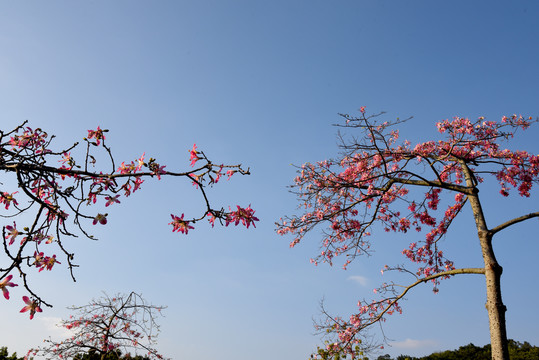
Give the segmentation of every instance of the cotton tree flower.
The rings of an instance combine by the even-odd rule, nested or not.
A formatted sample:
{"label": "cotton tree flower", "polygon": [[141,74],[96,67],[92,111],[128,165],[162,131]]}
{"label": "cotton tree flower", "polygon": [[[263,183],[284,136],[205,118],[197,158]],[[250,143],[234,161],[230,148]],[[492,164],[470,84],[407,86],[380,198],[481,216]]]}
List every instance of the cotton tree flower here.
{"label": "cotton tree flower", "polygon": [[98,213],[96,217],[95,217],[93,221],[93,225],[96,225],[98,222],[103,225],[107,224],[107,220],[106,216],[109,214],[104,214]]}
{"label": "cotton tree flower", "polygon": [[116,203],[120,203],[121,202],[117,199],[121,196],[119,195],[117,195],[113,197],[109,196],[106,196],[107,203],[104,205],[107,207],[112,204]]}
{"label": "cotton tree flower", "polygon": [[187,234],[189,229],[194,229],[194,227],[189,225],[189,221],[183,220],[184,216],[184,214],[181,215],[181,217],[176,216],[172,214],[171,215],[171,216],[173,220],[169,225],[173,225],[173,232],[178,231]]}
{"label": "cotton tree flower", "polygon": [[27,311],[30,311],[30,319],[33,319],[35,313],[38,312],[42,312],[42,310],[39,306],[38,302],[35,300],[31,300],[26,296],[21,297],[26,304],[26,306],[22,308],[20,312],[23,313]]}
{"label": "cotton tree flower", "polygon": [[9,275],[1,281],[0,282],[0,289],[2,289],[3,294],[6,299],[9,300],[9,292],[7,288],[8,287],[12,287],[19,286],[16,284],[9,281],[12,279],[13,275]]}

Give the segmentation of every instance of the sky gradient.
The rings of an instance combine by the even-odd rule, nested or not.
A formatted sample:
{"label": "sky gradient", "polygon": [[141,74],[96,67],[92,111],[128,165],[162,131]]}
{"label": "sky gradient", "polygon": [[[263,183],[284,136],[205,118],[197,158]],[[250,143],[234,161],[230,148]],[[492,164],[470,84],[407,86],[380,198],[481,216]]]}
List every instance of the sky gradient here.
{"label": "sky gradient", "polygon": [[[49,336],[57,338],[63,335],[53,324],[69,315],[65,306],[84,304],[104,291],[110,293],[136,291],[155,304],[167,305],[158,347],[165,356],[174,359],[294,360],[306,358],[321,342],[312,325],[322,299],[332,313],[349,316],[359,299],[372,297],[372,290],[385,280],[379,272],[384,265],[406,262],[400,252],[411,240],[404,235],[379,235],[373,257],[359,259],[344,272],[339,266],[311,265],[309,259],[317,255],[319,238],[314,231],[303,244],[289,250],[289,238],[276,235],[274,223],[283,215],[295,213],[298,204],[287,188],[295,178],[295,166],[338,155],[336,128],[340,113],[356,114],[361,105],[374,114],[385,110],[387,119],[414,117],[401,128],[401,138],[416,142],[437,138],[435,122],[457,116],[497,120],[513,113],[536,117],[539,113],[539,3],[532,1],[299,1],[200,0],[196,1],[1,1],[0,5],[0,122],[3,130],[10,130],[28,118],[30,127],[40,127],[55,135],[58,149],[78,141],[98,126],[108,129],[107,140],[119,162],[135,160],[144,152],[173,170],[189,169],[189,150],[194,142],[213,162],[240,163],[251,169],[252,175],[220,183],[208,193],[215,206],[252,205],[260,221],[255,229],[215,227],[201,224],[187,236],[170,232],[170,214],[195,212],[203,201],[187,181],[146,182],[141,191],[110,210],[109,225],[94,230],[99,242],[76,238],[71,245],[80,266],[73,284],[65,267],[35,274],[35,287],[54,305],[31,321],[20,311],[22,288],[13,288],[11,301],[2,300],[1,345],[22,354]],[[473,343],[481,346],[489,342],[484,278],[471,276],[444,282],[435,296],[427,285],[409,295],[402,315],[390,317],[383,329],[393,344],[381,353],[420,355]],[[502,233],[495,241],[503,271],[502,284],[509,338],[539,345],[539,316],[534,304],[539,300],[535,266],[539,252],[536,220]],[[481,266],[481,257],[468,211],[447,236],[444,245],[457,266]],[[536,209],[534,199],[502,198],[494,187],[486,187],[487,219],[491,225]],[[539,154],[536,126],[514,142],[518,148]]]}

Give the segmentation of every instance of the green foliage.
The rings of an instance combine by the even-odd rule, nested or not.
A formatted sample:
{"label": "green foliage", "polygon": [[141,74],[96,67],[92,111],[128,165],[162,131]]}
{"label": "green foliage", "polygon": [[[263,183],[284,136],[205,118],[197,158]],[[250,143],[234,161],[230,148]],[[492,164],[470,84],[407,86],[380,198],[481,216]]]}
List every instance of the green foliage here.
{"label": "green foliage", "polygon": [[0,360],[23,360],[23,358],[18,358],[16,352],[9,356],[8,348],[6,347],[0,347]]}
{"label": "green foliage", "polygon": [[[478,347],[471,343],[470,344],[463,346],[456,350],[449,350],[441,352],[437,352],[423,357],[414,357],[406,355],[399,355],[395,360],[491,360],[491,346],[488,344],[482,347]],[[509,340],[508,343],[510,358],[512,360],[539,360],[539,347],[533,346],[527,342],[522,343],[514,340]],[[394,360],[387,354],[378,357],[376,360]]]}
{"label": "green foliage", "polygon": [[87,353],[76,355],[72,360],[149,360],[149,358],[138,355],[134,356],[130,354],[122,355],[120,351],[112,351],[106,354],[104,358],[102,358],[100,353],[93,350],[91,350]]}

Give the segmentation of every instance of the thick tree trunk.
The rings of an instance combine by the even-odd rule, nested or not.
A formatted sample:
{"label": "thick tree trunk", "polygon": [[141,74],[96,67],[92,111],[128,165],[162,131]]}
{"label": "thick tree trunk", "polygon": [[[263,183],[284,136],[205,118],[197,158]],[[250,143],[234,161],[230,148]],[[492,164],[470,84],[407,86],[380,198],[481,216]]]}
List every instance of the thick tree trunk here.
{"label": "thick tree trunk", "polygon": [[473,190],[473,194],[468,196],[473,213],[476,225],[485,267],[486,289],[487,295],[486,308],[488,312],[491,343],[492,360],[509,360],[508,343],[507,338],[505,316],[506,308],[503,303],[501,293],[501,280],[502,268],[498,263],[495,256],[492,244],[492,238],[493,234],[488,229],[484,215],[478,195],[478,190],[475,186],[476,182],[466,164],[462,164],[462,168],[466,179],[467,186]]}
{"label": "thick tree trunk", "polygon": [[505,314],[506,308],[503,303],[501,293],[501,281],[502,267],[497,263],[492,246],[492,237],[489,233],[484,235],[480,235],[480,239],[485,266],[485,270],[487,297],[486,308],[488,312],[492,354],[492,360],[509,360],[508,345],[506,329]]}

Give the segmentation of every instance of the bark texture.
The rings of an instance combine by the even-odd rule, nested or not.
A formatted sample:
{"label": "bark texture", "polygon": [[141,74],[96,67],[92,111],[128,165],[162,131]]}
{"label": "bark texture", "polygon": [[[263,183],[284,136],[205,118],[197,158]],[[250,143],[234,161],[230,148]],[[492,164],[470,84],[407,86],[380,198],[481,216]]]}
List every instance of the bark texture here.
{"label": "bark texture", "polygon": [[467,186],[473,188],[473,195],[468,195],[475,221],[485,267],[486,289],[487,296],[486,307],[488,313],[492,355],[492,360],[509,360],[509,356],[505,316],[506,308],[502,301],[501,290],[501,280],[502,268],[497,261],[492,244],[493,233],[488,229],[485,218],[479,198],[475,180],[470,170],[464,163],[463,168],[466,179]]}

